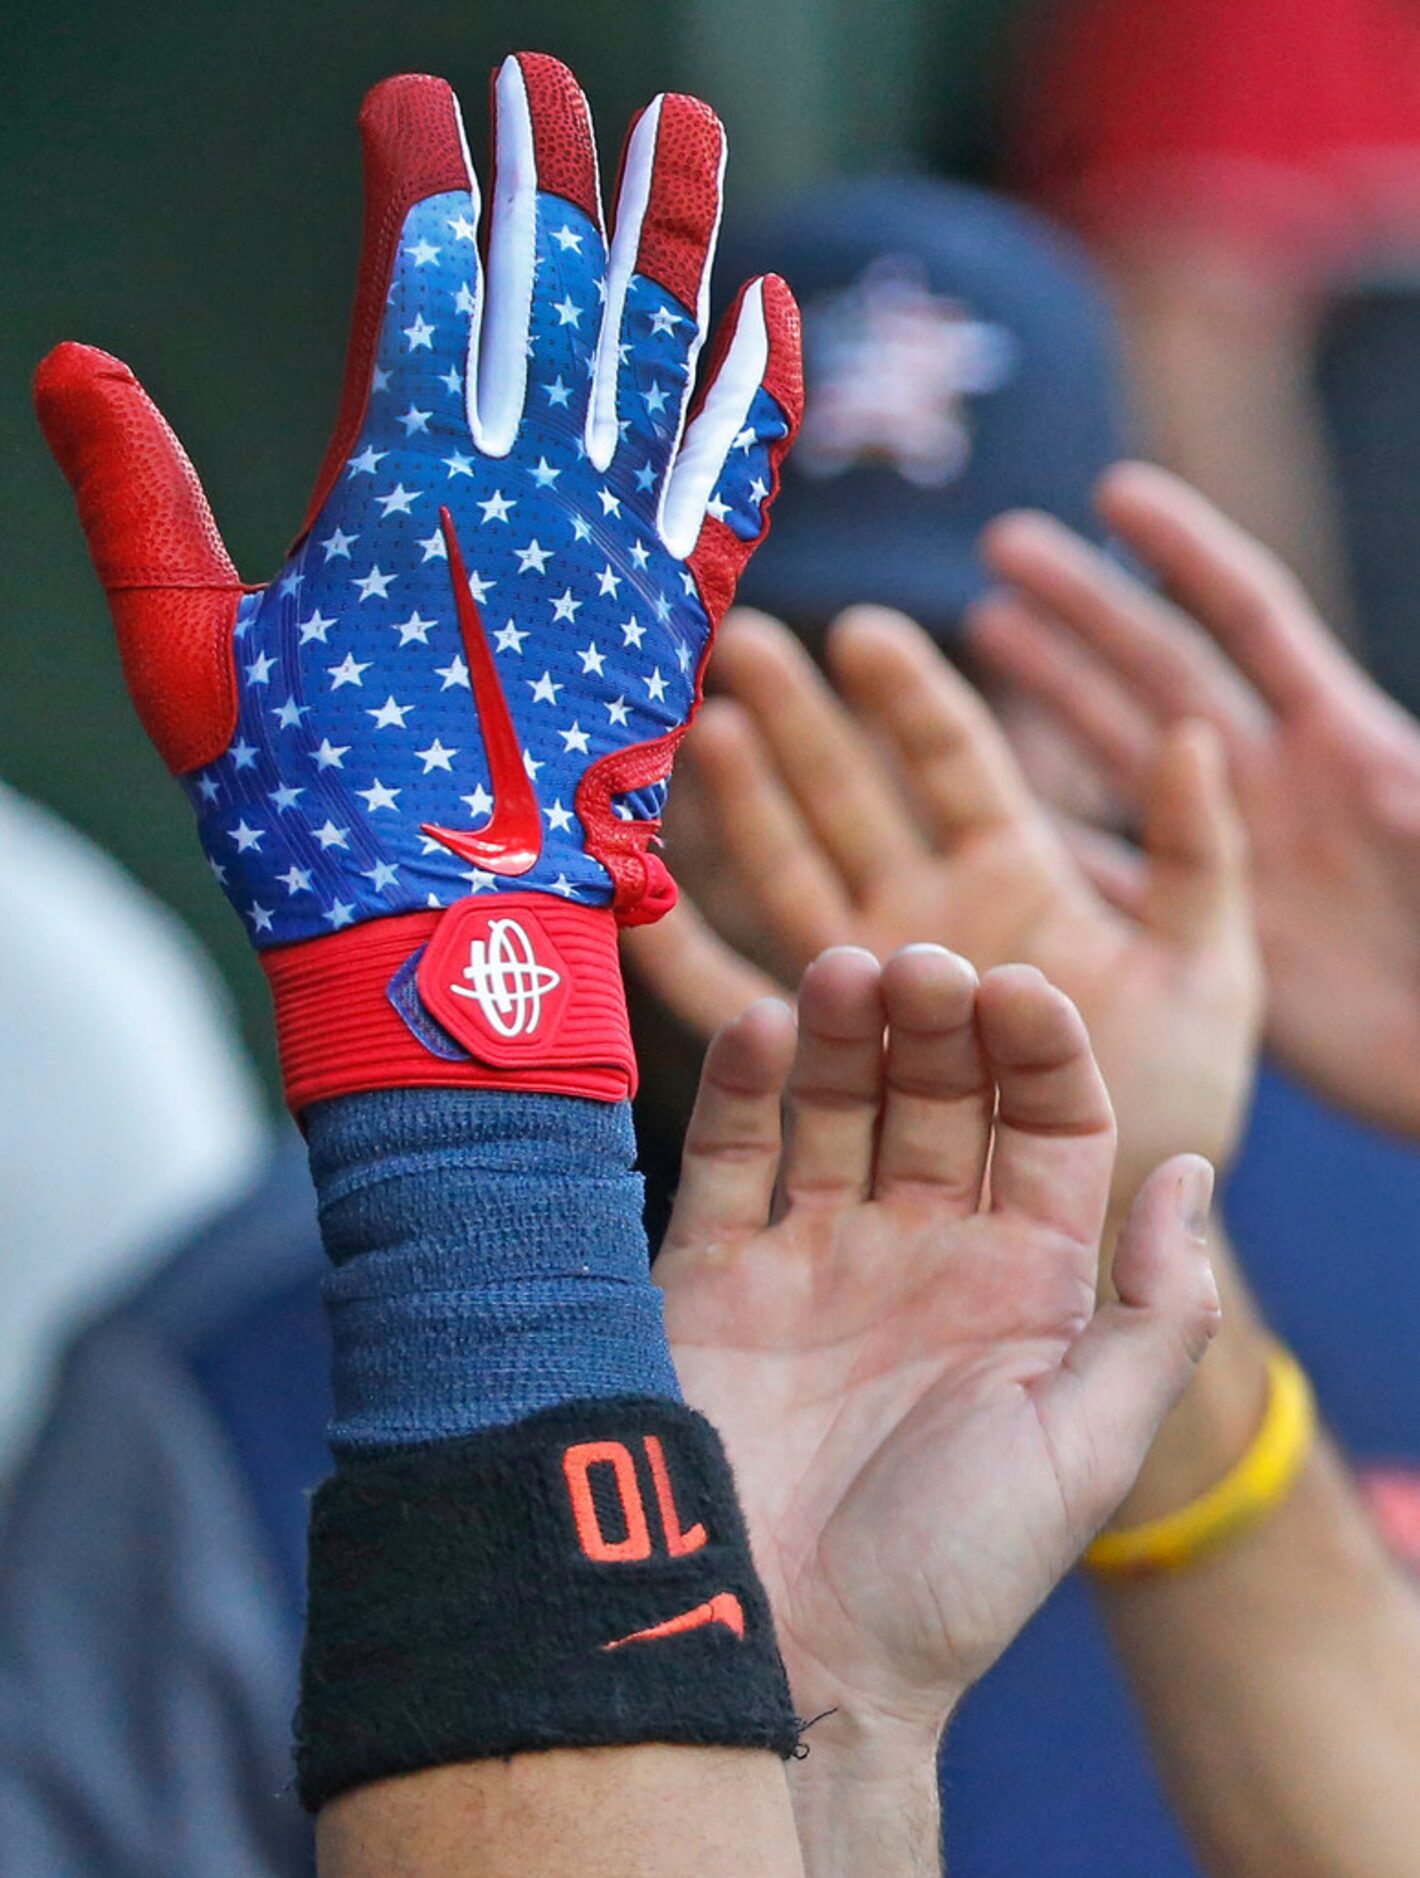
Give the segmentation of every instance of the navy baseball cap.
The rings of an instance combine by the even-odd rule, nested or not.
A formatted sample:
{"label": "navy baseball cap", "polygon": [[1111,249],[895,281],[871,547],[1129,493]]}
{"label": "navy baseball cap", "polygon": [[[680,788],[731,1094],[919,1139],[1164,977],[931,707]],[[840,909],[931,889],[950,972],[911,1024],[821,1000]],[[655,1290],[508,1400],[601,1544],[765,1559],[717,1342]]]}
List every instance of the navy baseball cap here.
{"label": "navy baseball cap", "polygon": [[1042,507],[1095,541],[1102,537],[1090,500],[1093,482],[1124,449],[1122,368],[1113,321],[1091,264],[1070,238],[1030,210],[978,189],[917,175],[836,180],[759,221],[725,232],[720,278],[735,281],[769,269],[784,274],[800,299],[805,322],[806,410],[801,436],[786,462],[771,534],[742,577],[738,596],[813,634],[844,606],[867,600],[901,607],[945,640],[957,635],[964,607],[990,583],[976,553],[979,534],[991,517],[1016,506]]}

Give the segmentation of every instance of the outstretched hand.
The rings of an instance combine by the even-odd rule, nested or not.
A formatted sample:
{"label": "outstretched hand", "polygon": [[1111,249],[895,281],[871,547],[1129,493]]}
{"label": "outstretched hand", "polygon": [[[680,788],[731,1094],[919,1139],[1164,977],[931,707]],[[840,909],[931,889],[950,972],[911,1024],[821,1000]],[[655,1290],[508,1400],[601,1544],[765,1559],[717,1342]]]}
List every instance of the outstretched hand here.
{"label": "outstretched hand", "polygon": [[1000,1653],[1128,1489],[1164,1414],[1182,1390],[1216,1325],[1217,1299],[1204,1242],[1212,1173],[1197,1157],[1176,1157],[1148,1178],[1121,1234],[1114,1267],[1118,1301],[1096,1305],[1095,1273],[1115,1151],[1112,1109],[1078,1012],[1036,970],[1013,965],[984,976],[939,946],[911,946],[882,965],[856,948],[827,952],[804,975],[797,1026],[785,1005],[762,1001],[720,1032],[707,1057],[672,1224],[656,1267],[686,1397],[718,1425],[732,1458],[798,1706],[809,1717],[833,1708],[847,1725],[932,1743],[958,1697]]}
{"label": "outstretched hand", "polygon": [[[1035,512],[1004,516],[986,532],[984,554],[1008,587],[977,604],[972,621],[973,649],[1052,706],[1099,755],[1122,790],[1138,795],[1171,728],[1184,718],[1209,722],[1221,740],[1252,851],[1258,922],[1268,985],[1267,1039],[1283,1061],[1327,1097],[1384,1126],[1420,1135],[1420,728],[1380,690],[1332,637],[1286,568],[1190,487],[1157,467],[1135,462],[1114,468],[1099,485],[1098,504],[1105,522],[1160,579],[1170,598],[1151,591],[1061,524]],[[1125,888],[1130,864],[1124,856],[1102,859],[1117,887]]]}
{"label": "outstretched hand", "polygon": [[1080,1006],[1120,1121],[1114,1207],[1121,1214],[1148,1173],[1169,1154],[1191,1150],[1223,1165],[1235,1144],[1250,1080],[1259,998],[1243,842],[1222,773],[1221,751],[1207,726],[1182,726],[1158,750],[1148,782],[1142,870],[1111,900],[1087,878],[1056,825],[1032,796],[1003,735],[982,702],[923,631],[898,613],[858,607],[837,622],[827,644],[836,692],[788,629],[759,614],[734,612],[724,626],[715,669],[726,695],[709,700],[690,744],[694,772],[677,808],[713,817],[717,868],[696,868],[695,843],[670,838],[680,877],[700,906],[683,904],[661,930],[635,935],[630,957],[644,980],[685,1021],[706,1035],[754,997],[791,982],[824,946],[851,942],[881,957],[919,940],[949,944],[981,969],[1019,960],[1039,967]]}

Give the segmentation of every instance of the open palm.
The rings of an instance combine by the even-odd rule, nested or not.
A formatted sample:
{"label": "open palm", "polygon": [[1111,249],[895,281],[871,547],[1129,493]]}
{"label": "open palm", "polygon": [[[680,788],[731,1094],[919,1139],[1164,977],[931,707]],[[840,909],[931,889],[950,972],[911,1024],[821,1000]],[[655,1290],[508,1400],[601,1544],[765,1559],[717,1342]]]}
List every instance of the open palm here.
{"label": "open palm", "polygon": [[[686,1397],[714,1419],[730,1449],[799,1707],[809,1715],[830,1707],[933,1729],[1021,1626],[1129,1486],[1159,1423],[1205,1345],[1217,1306],[1200,1237],[1211,1182],[1207,1166],[1186,1157],[1157,1170],[1140,1197],[1117,1254],[1118,1302],[1095,1309],[1095,1273],[1114,1150],[1113,1116],[1078,1013],[1033,969],[1009,966],[978,982],[969,965],[938,947],[913,946],[882,966],[850,948],[828,953],[804,977],[797,1038],[785,1007],[762,1003],[722,1033],[709,1054],[671,1227],[656,1268]],[[789,1127],[781,1144],[780,1098],[787,1076]]]}
{"label": "open palm", "polygon": [[1144,875],[1112,904],[1084,874],[1054,822],[1034,799],[988,709],[921,630],[900,615],[860,607],[839,621],[828,642],[837,695],[787,629],[757,614],[734,614],[722,637],[718,678],[727,695],[711,701],[690,747],[732,875],[672,845],[704,918],[685,910],[668,931],[638,941],[632,955],[661,997],[707,1031],[744,1001],[727,945],[789,982],[824,945],[858,943],[880,957],[917,940],[948,944],[982,970],[1013,960],[1036,965],[1080,1007],[1121,1122],[1115,1204],[1126,1205],[1148,1172],[1170,1153],[1193,1150],[1221,1163],[1232,1151],[1248,1086],[1258,1013],[1258,985],[1241,836],[1226,792],[1215,738],[1187,725],[1162,750],[1147,792]]}
{"label": "open palm", "polygon": [[1052,705],[1090,743],[1126,792],[1142,789],[1160,739],[1182,717],[1211,722],[1222,742],[1252,851],[1258,922],[1268,984],[1267,1038],[1282,1060],[1333,1100],[1382,1125],[1420,1132],[1420,809],[1420,727],[1381,692],[1331,636],[1285,568],[1188,486],[1153,465],[1121,465],[1101,484],[1100,507],[1110,525],[1163,580],[1172,598],[1153,593],[1055,521],[1031,513],[1004,517],[987,534],[986,553],[1011,588],[979,604],[972,642],[990,661]]}

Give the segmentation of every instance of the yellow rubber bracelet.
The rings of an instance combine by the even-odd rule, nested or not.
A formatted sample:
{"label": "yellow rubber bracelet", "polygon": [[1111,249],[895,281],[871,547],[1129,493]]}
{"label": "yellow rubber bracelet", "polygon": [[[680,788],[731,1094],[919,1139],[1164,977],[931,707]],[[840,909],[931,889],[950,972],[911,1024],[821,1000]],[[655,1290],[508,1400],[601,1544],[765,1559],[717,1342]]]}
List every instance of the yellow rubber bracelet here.
{"label": "yellow rubber bracelet", "polygon": [[1216,1485],[1175,1512],[1132,1527],[1102,1532],[1084,1553],[1084,1564],[1095,1574],[1108,1577],[1149,1575],[1184,1570],[1232,1543],[1265,1520],[1286,1498],[1314,1446],[1317,1422],[1313,1390],[1303,1368],[1289,1352],[1275,1345],[1267,1357],[1268,1399],[1259,1430],[1243,1457]]}

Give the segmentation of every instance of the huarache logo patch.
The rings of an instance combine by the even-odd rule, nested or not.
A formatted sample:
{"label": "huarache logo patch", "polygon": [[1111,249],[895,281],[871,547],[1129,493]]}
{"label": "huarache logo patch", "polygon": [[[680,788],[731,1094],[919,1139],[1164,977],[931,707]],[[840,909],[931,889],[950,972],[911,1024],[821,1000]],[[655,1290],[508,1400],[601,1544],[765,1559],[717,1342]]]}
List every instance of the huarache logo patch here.
{"label": "huarache logo patch", "polygon": [[515,916],[500,912],[496,902],[456,906],[443,920],[419,962],[417,981],[420,999],[437,1021],[474,1056],[497,1067],[509,1067],[541,1056],[554,1044],[571,991],[570,968],[536,913],[523,904]]}

